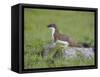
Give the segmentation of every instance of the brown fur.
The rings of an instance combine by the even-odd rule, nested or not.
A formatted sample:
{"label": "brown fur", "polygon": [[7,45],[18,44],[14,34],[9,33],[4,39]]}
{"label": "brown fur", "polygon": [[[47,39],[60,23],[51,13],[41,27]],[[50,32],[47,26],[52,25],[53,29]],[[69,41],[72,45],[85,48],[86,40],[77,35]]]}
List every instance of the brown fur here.
{"label": "brown fur", "polygon": [[56,25],[55,24],[51,24],[47,26],[50,27],[54,27],[55,29],[54,38],[54,42],[56,42],[58,40],[67,41],[69,44],[69,46],[74,47],[81,47],[81,45],[77,44],[76,41],[75,41],[70,37],[63,34],[60,34],[58,29]]}

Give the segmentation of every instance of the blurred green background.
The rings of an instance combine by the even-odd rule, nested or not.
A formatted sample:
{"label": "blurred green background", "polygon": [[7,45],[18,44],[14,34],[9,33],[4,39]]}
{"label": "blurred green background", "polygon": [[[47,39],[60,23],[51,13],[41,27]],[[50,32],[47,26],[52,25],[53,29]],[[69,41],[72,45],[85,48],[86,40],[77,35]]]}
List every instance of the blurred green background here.
{"label": "blurred green background", "polygon": [[[79,62],[75,60],[71,60],[71,62],[69,62],[69,65],[66,61],[58,60],[56,63],[56,61],[49,63],[47,62],[51,60],[49,59],[43,59],[41,55],[42,51],[44,45],[50,43],[51,41],[51,32],[47,27],[47,25],[52,23],[56,24],[61,33],[62,33],[69,36],[73,38],[78,42],[86,42],[90,43],[91,42],[93,46],[94,44],[94,12],[75,11],[69,11],[57,10],[39,9],[25,8],[24,11],[24,67],[25,69],[40,68],[58,67],[73,66],[91,65],[95,64],[94,63],[94,59],[90,61],[87,61],[83,63],[81,62],[80,64]],[[62,62],[64,61],[64,63]]]}

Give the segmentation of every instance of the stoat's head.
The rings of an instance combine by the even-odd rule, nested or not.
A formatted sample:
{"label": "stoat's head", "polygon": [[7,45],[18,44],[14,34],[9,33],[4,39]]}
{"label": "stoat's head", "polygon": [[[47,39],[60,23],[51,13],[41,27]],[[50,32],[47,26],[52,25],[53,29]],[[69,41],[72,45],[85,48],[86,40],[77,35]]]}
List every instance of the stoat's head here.
{"label": "stoat's head", "polygon": [[59,33],[59,32],[56,25],[54,24],[49,24],[47,27],[52,30],[52,36],[55,32]]}
{"label": "stoat's head", "polygon": [[55,24],[49,24],[47,27],[51,29],[56,29],[57,28]]}
{"label": "stoat's head", "polygon": [[56,30],[56,25],[54,24],[49,24],[47,27],[52,30],[52,37],[55,32]]}

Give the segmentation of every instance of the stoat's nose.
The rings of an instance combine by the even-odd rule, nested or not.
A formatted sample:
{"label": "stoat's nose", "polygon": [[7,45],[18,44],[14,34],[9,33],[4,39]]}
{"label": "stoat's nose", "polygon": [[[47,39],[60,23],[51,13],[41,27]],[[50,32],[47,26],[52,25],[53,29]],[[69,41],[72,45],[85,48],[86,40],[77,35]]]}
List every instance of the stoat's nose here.
{"label": "stoat's nose", "polygon": [[47,25],[48,28],[52,27],[50,26],[52,25]]}
{"label": "stoat's nose", "polygon": [[46,26],[49,28],[49,25]]}

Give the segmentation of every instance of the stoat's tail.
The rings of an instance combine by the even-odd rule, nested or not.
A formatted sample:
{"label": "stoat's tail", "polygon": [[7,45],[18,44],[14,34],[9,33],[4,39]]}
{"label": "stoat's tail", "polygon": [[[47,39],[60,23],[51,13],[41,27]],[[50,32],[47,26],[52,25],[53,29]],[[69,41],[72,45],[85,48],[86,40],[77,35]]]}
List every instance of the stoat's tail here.
{"label": "stoat's tail", "polygon": [[79,43],[75,46],[79,47],[83,47],[87,48],[92,47],[91,43],[81,42],[83,43]]}

